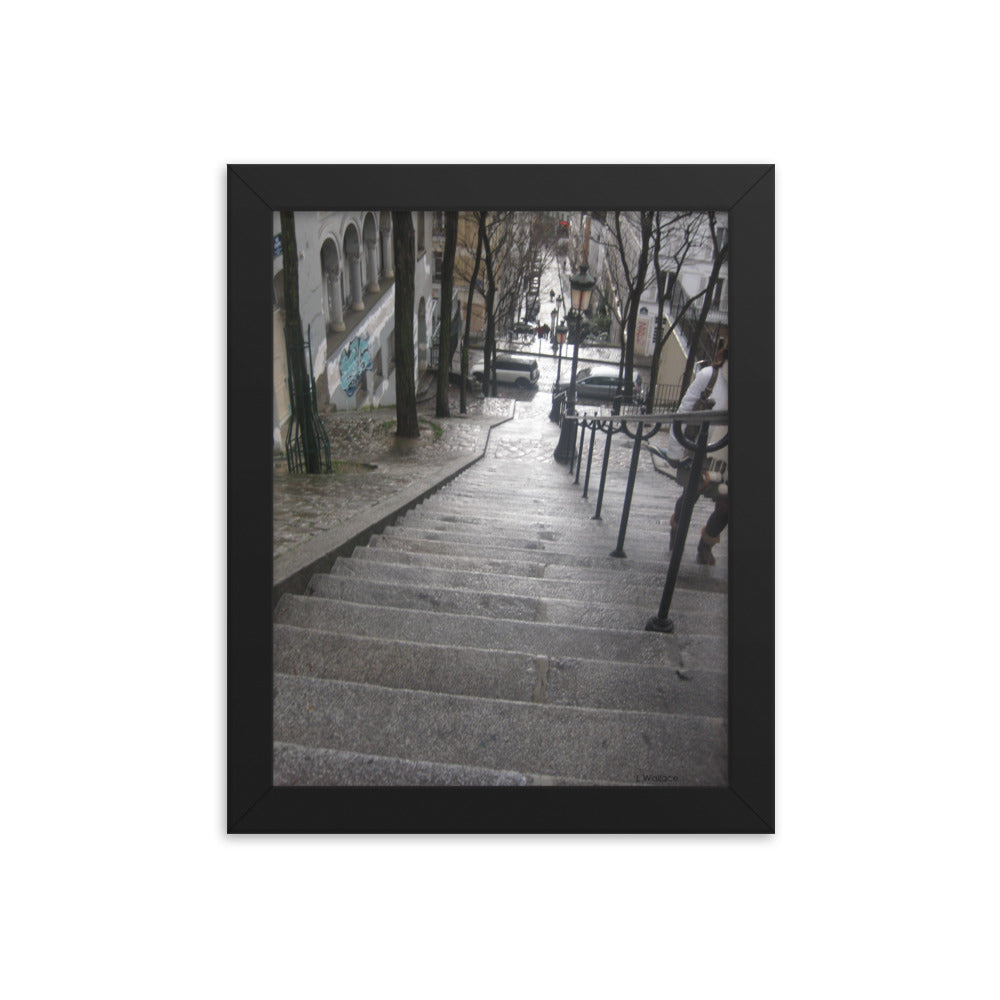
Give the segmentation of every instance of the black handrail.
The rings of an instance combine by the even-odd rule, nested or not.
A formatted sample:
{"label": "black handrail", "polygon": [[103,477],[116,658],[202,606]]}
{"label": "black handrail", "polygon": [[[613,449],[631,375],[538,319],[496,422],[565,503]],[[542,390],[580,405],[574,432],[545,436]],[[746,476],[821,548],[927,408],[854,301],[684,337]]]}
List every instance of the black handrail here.
{"label": "black handrail", "polygon": [[[718,441],[708,444],[710,426],[729,425],[729,411],[703,410],[670,415],[675,419],[663,420],[663,415],[638,414],[634,431],[628,427],[628,416],[595,414],[580,417],[581,430],[576,482],[578,483],[586,429],[591,429],[591,439],[583,496],[587,497],[595,437],[598,430],[604,431],[606,438],[596,509],[592,519],[600,520],[612,438],[620,432],[634,441],[616,549],[609,555],[621,558],[625,557],[624,544],[641,447],[666,424],[672,425],[671,431],[692,454],[690,468],[682,496],[679,514],[664,587],[657,613],[646,622],[645,630],[666,633],[674,632],[674,624],[668,615],[680,567],[683,551],[701,480],[701,473],[707,453],[722,449],[728,442],[728,432]],[[700,427],[696,441],[685,437],[683,427],[694,425]],[[650,426],[650,418],[655,416],[661,418]]]}

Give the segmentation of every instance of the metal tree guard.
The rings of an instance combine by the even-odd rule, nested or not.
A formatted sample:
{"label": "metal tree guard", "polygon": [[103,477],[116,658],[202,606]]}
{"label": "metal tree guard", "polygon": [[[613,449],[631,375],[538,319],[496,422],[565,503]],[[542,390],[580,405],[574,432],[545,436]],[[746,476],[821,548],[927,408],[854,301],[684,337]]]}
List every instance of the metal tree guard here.
{"label": "metal tree guard", "polygon": [[333,473],[329,438],[319,418],[313,373],[310,324],[307,331],[303,348],[304,357],[296,357],[294,346],[287,347],[291,416],[285,442],[286,458],[289,472],[295,474],[307,473],[312,462],[321,455],[325,460],[322,472]]}

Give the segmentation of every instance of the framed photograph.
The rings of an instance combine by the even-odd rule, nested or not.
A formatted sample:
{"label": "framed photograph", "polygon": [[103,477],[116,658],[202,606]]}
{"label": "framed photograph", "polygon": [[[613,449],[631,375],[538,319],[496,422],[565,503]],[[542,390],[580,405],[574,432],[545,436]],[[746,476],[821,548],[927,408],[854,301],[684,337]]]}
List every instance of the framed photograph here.
{"label": "framed photograph", "polygon": [[772,165],[359,165],[321,166],[231,165],[228,170],[228,739],[228,830],[233,833],[769,833],[774,824],[774,169]]}

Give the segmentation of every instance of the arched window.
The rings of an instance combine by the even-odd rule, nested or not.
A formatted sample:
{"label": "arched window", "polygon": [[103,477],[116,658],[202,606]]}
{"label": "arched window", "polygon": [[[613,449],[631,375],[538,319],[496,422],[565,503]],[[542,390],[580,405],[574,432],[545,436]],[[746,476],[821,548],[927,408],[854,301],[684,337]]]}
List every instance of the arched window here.
{"label": "arched window", "polygon": [[366,280],[365,290],[378,292],[380,287],[379,280],[379,243],[377,226],[373,215],[369,213],[365,218],[363,226],[363,238],[365,273]]}
{"label": "arched window", "polygon": [[323,279],[323,289],[329,333],[343,332],[346,328],[343,319],[343,294],[341,261],[336,245],[332,239],[325,239],[321,249],[321,268]]}
{"label": "arched window", "polygon": [[344,236],[344,253],[347,275],[343,287],[344,299],[346,307],[349,311],[360,312],[364,310],[362,275],[362,249],[356,226],[352,224],[347,229]]}

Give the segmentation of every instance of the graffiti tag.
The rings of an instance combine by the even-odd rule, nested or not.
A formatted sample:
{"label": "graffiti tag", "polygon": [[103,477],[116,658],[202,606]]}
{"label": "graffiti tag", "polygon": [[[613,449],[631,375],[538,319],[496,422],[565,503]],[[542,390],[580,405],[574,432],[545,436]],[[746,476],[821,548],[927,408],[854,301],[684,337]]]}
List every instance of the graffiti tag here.
{"label": "graffiti tag", "polygon": [[341,385],[348,396],[353,396],[365,371],[369,370],[373,367],[369,349],[369,341],[367,337],[356,337],[342,352],[339,359],[340,379]]}

